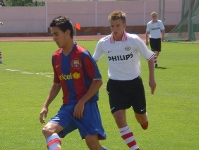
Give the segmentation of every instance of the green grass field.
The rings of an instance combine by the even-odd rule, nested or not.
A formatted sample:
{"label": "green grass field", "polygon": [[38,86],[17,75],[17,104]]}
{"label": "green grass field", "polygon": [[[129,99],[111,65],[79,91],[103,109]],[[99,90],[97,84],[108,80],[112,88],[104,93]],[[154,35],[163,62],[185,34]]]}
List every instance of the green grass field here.
{"label": "green grass field", "polygon": [[[158,60],[159,68],[155,69],[155,76],[157,87],[154,95],[150,95],[150,89],[148,85],[148,72],[147,63],[141,56],[142,71],[141,76],[143,80],[145,87],[147,102],[147,109],[149,116],[149,127],[147,131],[142,130],[140,126],[135,120],[133,111],[130,108],[127,112],[127,120],[130,127],[134,134],[138,144],[142,150],[199,150],[199,44],[191,43],[168,43],[164,42],[162,46],[162,51]],[[0,46],[3,62],[0,66],[0,149],[5,150],[46,150],[45,140],[41,132],[43,126],[39,121],[39,113],[46,98],[53,80],[51,61],[51,57],[57,46],[52,42],[1,42]],[[106,146],[110,150],[129,150],[121,138],[113,118],[109,110],[108,98],[106,92],[106,83],[108,79],[107,74],[107,63],[104,56],[98,63],[103,79],[103,85],[100,90],[100,97],[99,106],[104,127],[107,134],[107,140],[101,141],[102,145]],[[63,150],[87,150],[85,141],[80,138],[78,130],[65,137],[62,141]],[[47,120],[54,116],[62,103],[61,97],[62,91],[50,106]],[[77,41],[78,44],[87,48],[92,55],[97,41]]]}

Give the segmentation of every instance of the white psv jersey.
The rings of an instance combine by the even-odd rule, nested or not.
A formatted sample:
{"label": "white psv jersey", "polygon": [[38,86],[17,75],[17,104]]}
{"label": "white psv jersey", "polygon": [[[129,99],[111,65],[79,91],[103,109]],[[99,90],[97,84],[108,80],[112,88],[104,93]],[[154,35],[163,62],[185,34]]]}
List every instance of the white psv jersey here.
{"label": "white psv jersey", "polygon": [[165,29],[165,28],[161,20],[157,20],[157,22],[155,22],[149,21],[147,24],[146,32],[150,32],[150,38],[155,38],[153,39],[161,38],[161,31]]}
{"label": "white psv jersey", "polygon": [[140,67],[140,53],[146,60],[150,60],[154,55],[154,53],[148,49],[143,40],[136,35],[133,34],[129,34],[124,31],[123,37],[121,41],[114,41],[113,36],[109,35],[99,40],[94,53],[93,58],[97,61],[105,54],[106,54],[108,63],[108,75],[110,79],[117,80],[131,80],[139,76],[141,72]]}

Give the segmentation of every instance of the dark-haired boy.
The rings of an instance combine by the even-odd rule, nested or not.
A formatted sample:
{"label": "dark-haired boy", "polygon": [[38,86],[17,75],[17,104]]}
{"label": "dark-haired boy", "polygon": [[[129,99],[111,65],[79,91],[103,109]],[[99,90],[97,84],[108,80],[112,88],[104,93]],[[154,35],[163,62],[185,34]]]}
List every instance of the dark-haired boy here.
{"label": "dark-haired boy", "polygon": [[55,98],[59,92],[62,87],[63,94],[63,104],[58,112],[44,127],[42,131],[46,139],[48,150],[61,150],[61,142],[60,138],[65,137],[69,133],[77,129],[78,129],[83,140],[84,138],[87,145],[90,150],[106,150],[106,148],[102,147],[99,142],[100,139],[106,139],[106,134],[103,128],[100,115],[98,108],[97,102],[98,98],[98,91],[102,84],[101,76],[97,66],[95,62],[89,52],[84,48],[76,44],[73,40],[73,26],[69,18],[63,16],[59,16],[52,21],[50,25],[53,39],[56,43],[60,49],[55,52],[52,57],[52,64],[54,72],[54,81],[51,88],[49,93],[40,113],[40,122],[44,124],[44,119],[48,112],[48,107]]}

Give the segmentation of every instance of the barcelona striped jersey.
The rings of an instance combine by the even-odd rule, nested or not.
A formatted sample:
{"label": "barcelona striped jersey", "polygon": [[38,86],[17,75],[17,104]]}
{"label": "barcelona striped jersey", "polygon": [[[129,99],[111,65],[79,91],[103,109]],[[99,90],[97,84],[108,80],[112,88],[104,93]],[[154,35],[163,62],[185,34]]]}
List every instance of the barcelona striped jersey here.
{"label": "barcelona striped jersey", "polygon": [[[83,47],[80,46],[75,43],[72,50],[67,56],[63,54],[62,49],[57,50],[53,55],[52,58],[52,62],[54,73],[54,83],[60,83],[62,87],[63,95],[63,104],[76,104],[88,90],[93,80],[97,79],[101,79],[101,75],[98,68],[96,63],[93,59],[89,52]],[[89,100],[92,101],[97,101],[98,99],[98,92]]]}

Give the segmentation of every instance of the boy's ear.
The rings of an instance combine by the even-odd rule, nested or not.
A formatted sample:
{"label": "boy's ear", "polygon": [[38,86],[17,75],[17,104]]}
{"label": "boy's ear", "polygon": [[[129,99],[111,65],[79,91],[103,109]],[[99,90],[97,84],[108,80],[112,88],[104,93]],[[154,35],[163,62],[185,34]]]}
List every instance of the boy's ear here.
{"label": "boy's ear", "polygon": [[66,30],[65,35],[70,35],[70,30]]}

